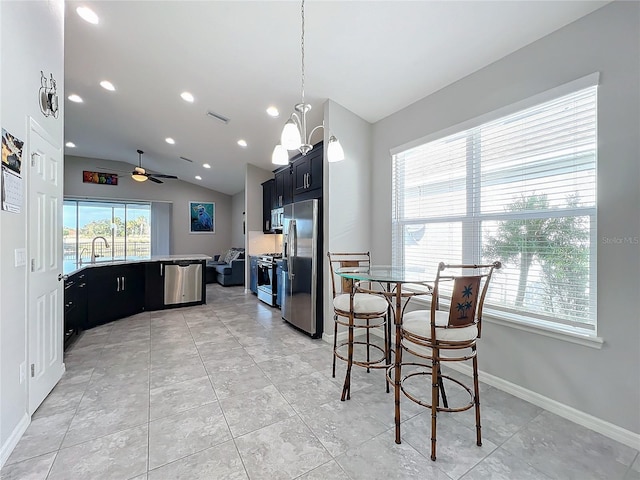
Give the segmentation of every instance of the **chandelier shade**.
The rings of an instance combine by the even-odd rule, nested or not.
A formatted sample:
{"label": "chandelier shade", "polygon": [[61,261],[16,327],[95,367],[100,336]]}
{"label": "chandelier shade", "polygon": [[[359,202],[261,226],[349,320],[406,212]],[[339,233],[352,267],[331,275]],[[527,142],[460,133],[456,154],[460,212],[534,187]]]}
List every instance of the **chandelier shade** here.
{"label": "chandelier shade", "polygon": [[293,119],[291,117],[286,123],[283,129],[281,136],[281,141],[280,146],[287,150],[295,150],[299,149],[302,144],[301,134]]}
{"label": "chandelier shade", "polygon": [[[301,103],[296,104],[293,112],[285,124],[281,135],[280,142],[275,148],[272,155],[272,163],[279,165],[284,165],[288,164],[289,160],[287,151],[298,150],[302,155],[306,155],[314,147],[311,143],[311,138],[315,131],[320,128],[324,129],[324,122],[312,129],[307,136],[307,126],[306,113],[312,109],[310,104],[305,103],[304,81],[305,81],[304,49],[305,21],[304,0],[301,1],[301,23],[302,27],[301,44]],[[344,152],[337,138],[331,134],[327,148],[327,158],[328,162],[336,162],[344,159]]]}
{"label": "chandelier shade", "polygon": [[289,162],[289,156],[286,148],[282,145],[276,145],[272,154],[272,163],[278,165],[287,165]]}
{"label": "chandelier shade", "polygon": [[328,162],[336,162],[344,160],[345,156],[344,151],[340,143],[335,136],[331,135],[329,139],[327,150],[327,157]]}

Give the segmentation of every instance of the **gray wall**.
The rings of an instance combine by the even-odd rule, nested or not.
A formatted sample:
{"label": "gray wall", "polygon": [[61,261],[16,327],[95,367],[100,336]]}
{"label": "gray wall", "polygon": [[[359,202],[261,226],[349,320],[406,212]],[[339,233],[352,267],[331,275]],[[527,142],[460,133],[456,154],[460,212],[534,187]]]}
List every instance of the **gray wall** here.
{"label": "gray wall", "polygon": [[[325,125],[325,156],[323,186],[324,229],[322,261],[325,269],[324,282],[324,327],[325,337],[333,334],[333,313],[331,283],[326,252],[367,252],[371,247],[371,219],[373,212],[370,207],[371,187],[371,134],[372,128],[370,124],[335,102],[329,101],[324,105]],[[345,153],[345,161],[329,163],[326,160],[326,149],[330,133],[339,139]]]}
{"label": "gray wall", "polygon": [[[0,2],[0,126],[25,142],[23,152],[22,174],[24,189],[24,198],[20,215],[0,210],[0,465],[4,462],[29,423],[27,381],[20,381],[19,369],[21,363],[27,364],[27,266],[14,267],[14,250],[25,249],[28,256],[27,225],[31,206],[28,189],[29,179],[27,133],[29,116],[34,119],[62,149],[64,118],[64,57],[63,53],[64,3],[60,0],[53,0],[48,2]],[[57,90],[61,110],[58,118],[43,116],[37,102],[41,69],[47,77],[52,73],[57,83]]]}
{"label": "gray wall", "polygon": [[[172,254],[201,254],[214,255],[227,250],[232,246],[232,197],[222,193],[179,180],[168,179],[161,185],[149,181],[141,183],[132,180],[127,173],[119,174],[118,185],[100,185],[82,182],[82,171],[131,171],[133,166],[122,162],[78,157],[66,155],[65,160],[64,193],[65,197],[129,200],[150,200],[171,202],[173,206],[172,213],[172,227],[171,238]],[[189,234],[189,201],[208,202],[215,202],[215,234]]]}
{"label": "gray wall", "polygon": [[614,434],[617,428],[640,434],[640,321],[636,302],[640,295],[640,257],[638,245],[607,243],[607,238],[640,237],[640,142],[640,2],[615,2],[587,16],[375,124],[373,131],[373,186],[371,200],[373,215],[371,235],[373,255],[378,261],[391,262],[391,162],[390,149],[597,71],[601,72],[598,105],[598,225],[597,302],[598,335],[604,339],[604,345],[599,349],[491,323],[485,322],[479,353],[480,368],[484,372],[609,423]]}
{"label": "gray wall", "polygon": [[233,247],[243,247],[245,243],[245,234],[246,230],[243,230],[243,223],[245,212],[245,193],[244,190],[232,196],[231,223],[231,229],[232,235],[231,242]]}

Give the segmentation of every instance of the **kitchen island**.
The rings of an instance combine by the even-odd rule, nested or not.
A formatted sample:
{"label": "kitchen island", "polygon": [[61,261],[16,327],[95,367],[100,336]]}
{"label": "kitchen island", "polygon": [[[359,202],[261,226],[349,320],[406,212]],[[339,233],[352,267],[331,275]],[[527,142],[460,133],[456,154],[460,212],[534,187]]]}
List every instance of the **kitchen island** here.
{"label": "kitchen island", "polygon": [[81,331],[115,320],[142,312],[202,304],[206,304],[205,273],[205,265],[210,256],[199,254],[189,255],[170,255],[122,261],[105,261],[85,264],[65,273],[64,329],[65,347]]}

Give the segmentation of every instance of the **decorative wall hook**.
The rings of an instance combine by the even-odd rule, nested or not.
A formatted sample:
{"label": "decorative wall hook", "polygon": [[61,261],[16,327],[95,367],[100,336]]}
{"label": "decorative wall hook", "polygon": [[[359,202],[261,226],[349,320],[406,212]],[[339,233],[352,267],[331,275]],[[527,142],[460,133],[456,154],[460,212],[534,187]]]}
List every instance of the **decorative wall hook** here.
{"label": "decorative wall hook", "polygon": [[41,86],[38,94],[41,111],[45,117],[52,116],[57,119],[59,114],[57,91],[55,78],[53,78],[53,74],[50,74],[50,78],[48,81],[42,70],[41,72]]}

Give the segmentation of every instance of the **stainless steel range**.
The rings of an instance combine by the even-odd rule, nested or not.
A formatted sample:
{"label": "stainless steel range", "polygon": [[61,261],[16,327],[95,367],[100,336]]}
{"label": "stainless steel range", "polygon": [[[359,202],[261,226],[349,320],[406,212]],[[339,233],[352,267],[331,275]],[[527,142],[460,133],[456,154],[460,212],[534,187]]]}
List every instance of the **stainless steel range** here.
{"label": "stainless steel range", "polygon": [[271,306],[277,306],[277,300],[278,280],[276,272],[277,267],[276,260],[282,258],[282,253],[268,253],[259,256],[258,260],[257,285],[257,295],[260,300]]}

